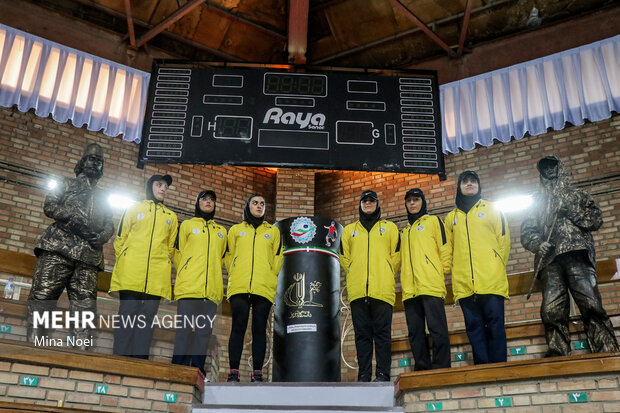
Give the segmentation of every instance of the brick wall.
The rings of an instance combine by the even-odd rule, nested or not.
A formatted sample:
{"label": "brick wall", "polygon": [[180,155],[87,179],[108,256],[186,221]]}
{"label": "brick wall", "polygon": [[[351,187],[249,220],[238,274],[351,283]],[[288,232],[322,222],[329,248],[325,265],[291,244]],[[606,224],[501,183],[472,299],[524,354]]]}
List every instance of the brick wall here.
{"label": "brick wall", "polygon": [[[105,149],[105,174],[99,185],[102,189],[126,192],[139,200],[143,195],[143,184],[152,173],[168,172],[175,178],[166,202],[179,216],[180,221],[192,215],[195,195],[202,188],[213,188],[218,194],[217,220],[227,226],[239,221],[245,200],[250,193],[258,192],[264,195],[268,204],[266,216],[268,221],[290,216],[311,214],[329,217],[344,225],[357,219],[357,202],[363,189],[375,189],[380,196],[383,217],[395,221],[401,228],[406,223],[406,216],[402,198],[407,190],[417,185],[427,193],[429,211],[443,217],[454,205],[456,179],[461,170],[472,169],[479,171],[484,198],[495,200],[514,193],[532,192],[539,184],[535,164],[540,157],[553,153],[561,157],[572,172],[574,182],[591,193],[603,209],[605,224],[595,235],[598,258],[614,258],[619,256],[620,202],[619,192],[620,154],[620,115],[605,120],[504,144],[498,144],[446,157],[447,180],[442,182],[435,176],[408,174],[297,170],[287,169],[192,165],[165,165],[149,164],[143,169],[136,168],[138,145],[107,136],[11,109],[0,108],[0,248],[30,253],[37,238],[51,221],[42,214],[47,175],[72,176],[74,167],[87,143],[97,142]],[[532,256],[521,247],[519,241],[519,228],[523,214],[508,214],[512,243],[511,257],[508,264],[508,273],[532,270]],[[524,297],[513,298],[506,306],[507,322],[538,319],[539,295],[527,302]],[[216,331],[219,340],[220,378],[225,377],[230,320],[222,316]],[[611,312],[620,311],[620,287],[611,284],[602,288],[605,307]],[[461,310],[451,306],[446,309],[451,329],[463,328]],[[393,337],[406,336],[403,314],[394,314]],[[356,361],[352,331],[343,344],[346,361]],[[113,249],[109,243],[105,248],[107,271],[113,267]],[[343,367],[343,380],[354,380],[356,372]],[[115,213],[115,223],[120,217],[120,213]]]}
{"label": "brick wall", "polygon": [[443,387],[418,391],[408,391],[400,395],[397,401],[398,405],[404,406],[406,412],[435,411],[455,412],[472,411],[500,411],[538,413],[556,412],[560,413],[617,412],[620,395],[620,386],[616,374],[588,374],[574,378],[525,380],[516,383],[506,382],[479,385]]}

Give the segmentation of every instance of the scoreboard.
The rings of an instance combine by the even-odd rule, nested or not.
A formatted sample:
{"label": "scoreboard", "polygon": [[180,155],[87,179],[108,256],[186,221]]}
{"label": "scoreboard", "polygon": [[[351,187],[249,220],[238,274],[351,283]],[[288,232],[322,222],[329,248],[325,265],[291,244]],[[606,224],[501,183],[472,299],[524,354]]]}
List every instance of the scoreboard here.
{"label": "scoreboard", "polygon": [[148,99],[139,162],[186,163],[228,165],[264,166],[444,174],[437,78],[433,71],[378,71],[374,73],[352,69],[347,70],[294,72],[264,65],[256,67],[206,66],[159,62],[154,65]]}

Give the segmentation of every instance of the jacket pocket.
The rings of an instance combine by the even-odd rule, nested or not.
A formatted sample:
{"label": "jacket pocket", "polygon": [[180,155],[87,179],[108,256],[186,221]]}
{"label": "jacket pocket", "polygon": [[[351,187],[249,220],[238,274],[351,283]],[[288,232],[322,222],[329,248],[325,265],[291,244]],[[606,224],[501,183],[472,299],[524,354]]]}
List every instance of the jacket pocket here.
{"label": "jacket pocket", "polygon": [[395,275],[394,272],[393,268],[391,264],[387,258],[386,257],[386,261],[393,275]]}
{"label": "jacket pocket", "polygon": [[437,268],[429,258],[426,254],[425,256],[427,264],[430,264],[435,270],[440,276],[441,274]]}
{"label": "jacket pocket", "polygon": [[182,270],[186,270],[190,261],[192,258],[193,257],[189,257],[185,263],[181,268],[179,271],[180,273]]}
{"label": "jacket pocket", "polygon": [[233,259],[232,263],[231,268],[234,268],[235,266],[236,261],[238,257],[239,256],[235,256]]}
{"label": "jacket pocket", "polygon": [[495,249],[492,249],[494,253],[495,256],[500,259],[500,260],[505,267],[506,265],[502,257]]}

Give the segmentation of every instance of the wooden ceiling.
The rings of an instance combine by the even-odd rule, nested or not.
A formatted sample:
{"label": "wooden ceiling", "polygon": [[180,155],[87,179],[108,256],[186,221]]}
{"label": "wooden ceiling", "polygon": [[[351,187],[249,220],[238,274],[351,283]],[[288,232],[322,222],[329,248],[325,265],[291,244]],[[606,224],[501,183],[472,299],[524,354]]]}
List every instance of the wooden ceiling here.
{"label": "wooden ceiling", "polygon": [[[453,64],[462,64],[476,49],[497,41],[504,41],[507,46],[521,37],[530,39],[527,50],[536,49],[536,35],[541,33],[540,44],[549,44],[549,36],[576,38],[569,46],[592,39],[579,34],[599,31],[597,26],[584,27],[584,22],[597,21],[595,15],[605,20],[603,38],[620,30],[616,17],[620,8],[620,1],[614,0],[205,0],[13,0],[10,7],[19,7],[20,3],[43,10],[42,14],[51,13],[116,34],[129,51],[199,60],[237,61],[259,63],[305,63],[314,65],[383,68],[419,67],[438,58]],[[3,22],[0,5],[0,22],[11,25],[12,20],[8,15]],[[562,28],[549,33],[543,29],[558,26]],[[27,31],[37,32],[35,27],[24,27]],[[62,43],[62,36],[57,36],[54,40]]]}

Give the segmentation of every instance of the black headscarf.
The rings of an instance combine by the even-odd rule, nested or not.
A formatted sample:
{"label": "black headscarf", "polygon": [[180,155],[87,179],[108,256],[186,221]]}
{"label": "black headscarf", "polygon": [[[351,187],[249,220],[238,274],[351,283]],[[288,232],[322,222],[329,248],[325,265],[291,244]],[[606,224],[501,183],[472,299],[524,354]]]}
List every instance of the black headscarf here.
{"label": "black headscarf", "polygon": [[249,224],[256,228],[262,224],[264,220],[264,215],[259,218],[253,216],[250,210],[250,203],[251,199],[258,196],[264,198],[261,194],[253,194],[247,199],[243,214],[243,220]]}
{"label": "black headscarf", "polygon": [[146,199],[152,201],[156,204],[162,202],[157,199],[154,195],[153,190],[153,183],[156,181],[162,180],[166,181],[167,185],[170,186],[172,182],[172,178],[170,175],[166,175],[154,174],[149,179],[146,184]]}
{"label": "black headscarf", "polygon": [[[380,220],[381,216],[381,211],[378,196],[375,191],[367,190],[362,193],[360,197],[359,212],[360,222],[369,233],[373,226]],[[377,202],[377,208],[373,213],[369,214],[364,213],[361,207],[362,200],[367,197],[374,198]]]}
{"label": "black headscarf", "polygon": [[[215,200],[216,202],[216,195],[214,191],[210,190],[203,190],[198,194],[196,198],[195,209],[195,217],[203,218],[207,222],[214,218],[216,205]],[[212,212],[208,213],[202,211],[199,204],[201,198],[206,195],[210,195],[214,200],[214,208]]]}
{"label": "black headscarf", "polygon": [[[457,186],[457,190],[456,203],[457,207],[466,213],[481,199],[481,189],[480,180],[476,172],[472,171],[463,171],[459,176]],[[470,196],[463,195],[461,191],[461,182],[468,176],[473,176],[478,183],[478,193],[474,195]]]}
{"label": "black headscarf", "polygon": [[427,214],[427,205],[426,201],[425,196],[422,190],[418,188],[413,188],[406,193],[405,198],[405,202],[408,197],[420,197],[422,200],[422,206],[419,212],[415,214],[411,214],[407,208],[408,221],[411,225],[418,219],[423,216]]}

